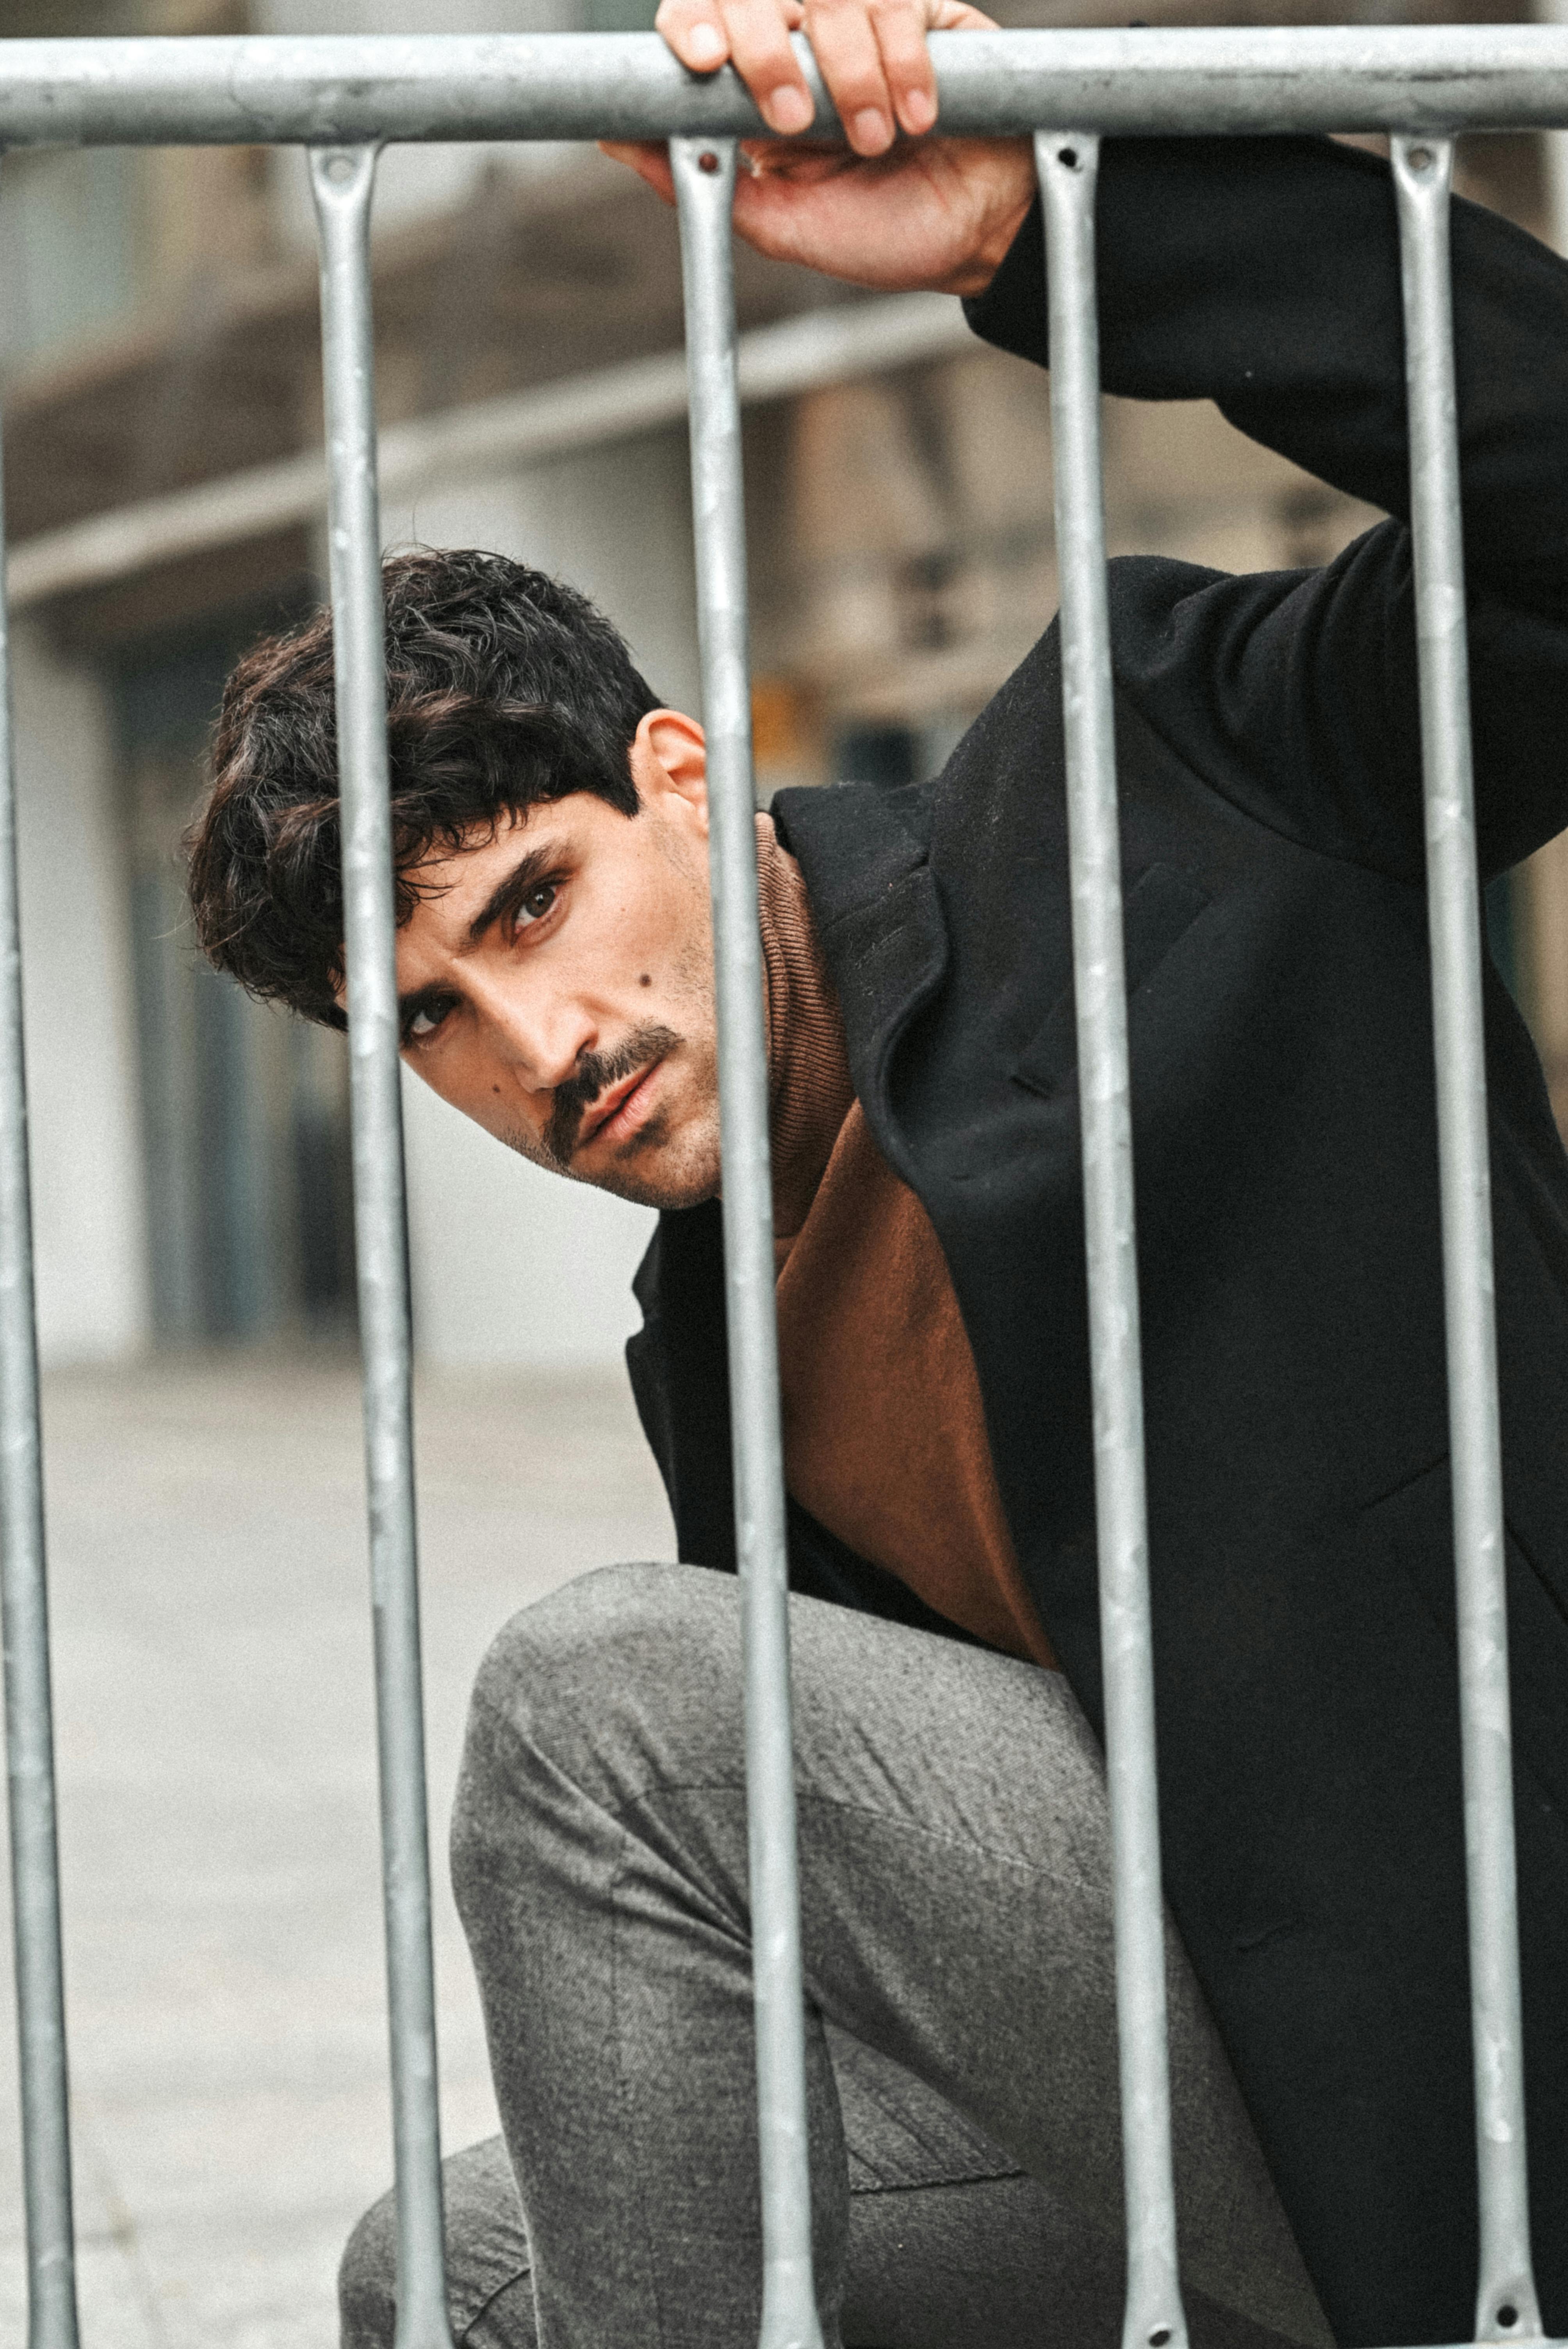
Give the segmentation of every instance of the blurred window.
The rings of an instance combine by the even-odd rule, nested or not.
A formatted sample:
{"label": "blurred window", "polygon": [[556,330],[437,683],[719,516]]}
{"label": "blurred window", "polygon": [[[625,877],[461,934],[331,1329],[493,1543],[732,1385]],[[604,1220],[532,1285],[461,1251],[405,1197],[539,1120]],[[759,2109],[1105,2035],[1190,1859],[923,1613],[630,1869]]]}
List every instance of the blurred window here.
{"label": "blurred window", "polygon": [[16,151],[6,157],[0,178],[0,371],[9,375],[51,348],[83,340],[126,318],[144,295],[145,229],[141,156],[134,150],[103,148],[75,150]]}

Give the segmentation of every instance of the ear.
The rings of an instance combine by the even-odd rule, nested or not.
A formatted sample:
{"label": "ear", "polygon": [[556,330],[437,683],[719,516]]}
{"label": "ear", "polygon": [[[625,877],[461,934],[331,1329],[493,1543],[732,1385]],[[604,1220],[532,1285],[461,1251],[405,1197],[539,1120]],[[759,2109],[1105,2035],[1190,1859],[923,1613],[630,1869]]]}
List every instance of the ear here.
{"label": "ear", "polygon": [[[694,822],[704,837],[707,828],[707,802],[705,736],[701,726],[688,716],[666,708],[645,713],[630,747],[629,762],[639,797],[645,806],[665,801],[665,812]],[[681,803],[678,808],[668,803],[673,800]]]}

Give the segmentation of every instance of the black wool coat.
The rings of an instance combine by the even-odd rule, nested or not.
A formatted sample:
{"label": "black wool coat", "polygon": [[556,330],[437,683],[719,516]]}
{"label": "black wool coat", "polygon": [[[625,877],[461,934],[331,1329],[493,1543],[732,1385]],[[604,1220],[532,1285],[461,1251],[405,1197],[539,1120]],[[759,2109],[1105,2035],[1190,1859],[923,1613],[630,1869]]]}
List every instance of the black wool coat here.
{"label": "black wool coat", "polygon": [[[1160,1771],[1166,1888],[1333,2328],[1346,2344],[1445,2343],[1470,2337],[1476,2275],[1475,2178],[1434,1098],[1396,220],[1385,167],[1321,141],[1110,142],[1099,202],[1103,370],[1109,389],[1148,398],[1212,397],[1242,429],[1392,515],[1326,569],[1234,578],[1155,558],[1113,564],[1111,591],[1142,1299]],[[923,1201],[946,1254],[978,1368],[999,1484],[1026,1583],[1089,1718],[1102,1723],[1057,633],[1051,627],[928,787],[784,792],[774,812],[801,867],[843,1011],[852,1079],[883,1155]],[[1532,2175],[1538,2272],[1550,2329],[1568,2330],[1568,1174],[1527,1032],[1489,966],[1487,1006]],[[1480,860],[1503,870],[1568,823],[1568,268],[1514,228],[1461,203],[1453,226]],[[718,1210],[665,1216],[637,1282],[646,1323],[629,1352],[686,1558],[733,1567]],[[898,1585],[791,1511],[797,1586],[908,1620],[935,1621]],[[1038,214],[970,319],[1004,349],[1047,358]]]}

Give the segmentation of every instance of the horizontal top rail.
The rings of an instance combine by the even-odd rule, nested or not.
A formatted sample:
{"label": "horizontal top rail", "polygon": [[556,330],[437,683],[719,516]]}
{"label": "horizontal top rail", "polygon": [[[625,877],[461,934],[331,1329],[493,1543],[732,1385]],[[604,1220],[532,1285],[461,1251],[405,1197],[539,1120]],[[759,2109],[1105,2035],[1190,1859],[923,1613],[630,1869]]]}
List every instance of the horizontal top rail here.
{"label": "horizontal top rail", "polygon": [[[709,78],[687,74],[655,35],[601,35],[14,39],[0,45],[0,145],[222,144],[767,135],[748,96],[729,68]],[[1491,26],[1059,29],[933,36],[944,129],[953,132],[1026,132],[1048,125],[1106,133],[1387,130],[1437,136],[1462,129],[1568,126],[1568,26]],[[825,129],[837,127],[803,38],[797,39]]]}

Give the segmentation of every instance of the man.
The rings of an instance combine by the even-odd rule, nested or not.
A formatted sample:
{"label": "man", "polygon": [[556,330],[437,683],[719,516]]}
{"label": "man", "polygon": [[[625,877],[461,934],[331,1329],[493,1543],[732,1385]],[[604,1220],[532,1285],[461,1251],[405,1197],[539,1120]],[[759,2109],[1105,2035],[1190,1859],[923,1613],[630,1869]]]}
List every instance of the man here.
{"label": "man", "polygon": [[[1120,141],[1108,147],[1099,202],[1102,355],[1110,388],[1153,398],[1208,396],[1264,443],[1395,515],[1324,571],[1233,578],[1150,559],[1111,573],[1142,1293],[1164,1859],[1184,2274],[1197,2338],[1452,2342],[1473,2322],[1477,2244],[1434,1110],[1400,324],[1392,191],[1381,164],[1317,141]],[[1057,630],[1053,626],[928,788],[784,792],[759,826],[789,1492],[817,2275],[828,2339],[853,2344],[1110,2342],[1119,2333],[1120,2193]],[[638,1282],[645,1325],[629,1351],[644,1422],[670,1493],[683,1568],[622,1568],[570,1585],[501,1634],[480,1676],[452,1841],[507,2142],[448,2164],[455,2324],[469,2344],[738,2344],[754,2336],[758,2229],[701,730],[657,704],[604,623],[567,592],[495,557],[414,555],[387,567],[400,984],[409,1065],[511,1147],[665,1211]],[[1521,1021],[1487,973],[1535,2265],[1549,2330],[1568,2326],[1568,1172]],[[1503,870],[1568,823],[1568,270],[1528,238],[1469,207],[1453,222],[1480,841],[1486,872]],[[740,232],[768,249],[876,284],[944,285],[1004,348],[1046,355],[1038,215],[1024,143],[923,138],[933,119],[923,24],[954,11],[825,4],[808,24],[855,152],[769,151],[738,196]],[[325,620],[252,655],[230,684],[192,886],[204,944],[222,965],[310,1016],[341,1019],[330,640]],[[729,54],[771,122],[804,126],[786,35],[799,13],[777,0],[666,0],[668,36],[698,68]],[[385,2209],[361,2229],[345,2266],[346,2337],[391,2339],[391,2261]],[[667,193],[654,150],[628,159]]]}

